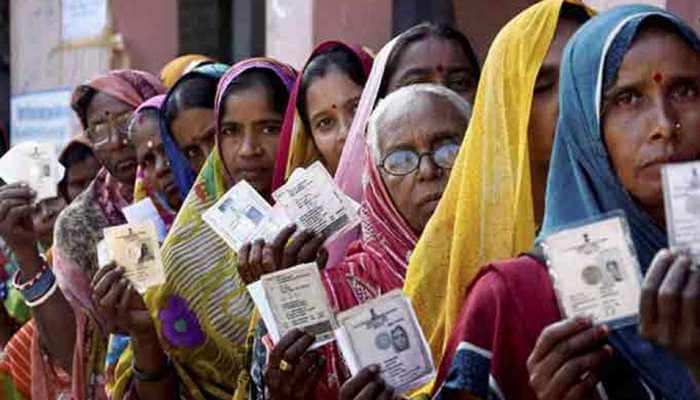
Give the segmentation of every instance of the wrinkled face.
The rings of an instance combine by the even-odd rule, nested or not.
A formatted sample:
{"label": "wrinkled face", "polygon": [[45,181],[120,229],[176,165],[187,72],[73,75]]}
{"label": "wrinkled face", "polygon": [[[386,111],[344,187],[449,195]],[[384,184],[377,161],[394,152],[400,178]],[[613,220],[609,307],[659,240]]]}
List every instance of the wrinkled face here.
{"label": "wrinkled face", "polygon": [[263,196],[269,198],[275,159],[280,132],[283,120],[283,114],[275,110],[267,89],[261,85],[256,85],[249,88],[234,91],[227,96],[224,103],[224,111],[221,121],[221,128],[218,138],[222,158],[228,173],[228,182],[229,188],[242,180],[246,180]]}
{"label": "wrinkled face", "polygon": [[179,111],[170,125],[171,132],[178,146],[189,161],[190,165],[194,171],[199,171],[203,165],[211,151],[214,145],[216,129],[214,113],[213,109],[198,107]]}
{"label": "wrinkled face", "polygon": [[[411,100],[410,112],[400,106],[389,110],[379,122],[378,131],[380,155],[384,165],[399,152],[406,151],[422,154],[451,146],[458,149],[469,121],[449,101],[430,95],[422,94]],[[416,170],[406,175],[400,176],[388,173],[384,167],[380,167],[381,175],[386,188],[398,210],[417,235],[422,232],[433,213],[446,187],[451,169],[438,167],[433,158],[424,155],[420,161]],[[454,150],[451,154],[453,161],[456,154]]]}
{"label": "wrinkled face", "polygon": [[73,201],[77,196],[85,190],[95,177],[99,171],[100,165],[97,159],[93,156],[89,156],[80,161],[72,163],[66,170],[64,180],[62,184],[65,185],[65,193],[67,197],[66,201],[69,203]]}
{"label": "wrinkled face", "polygon": [[129,186],[133,185],[137,167],[136,154],[133,146],[128,139],[127,135],[128,125],[128,119],[124,118],[134,111],[133,107],[105,93],[97,92],[93,97],[87,108],[87,131],[95,130],[110,129],[109,140],[104,143],[95,143],[93,139],[88,136],[93,143],[94,152],[101,164],[120,182]]}
{"label": "wrinkled face", "polygon": [[306,114],[308,115],[311,132],[315,145],[320,152],[327,168],[331,174],[335,174],[346,138],[354,117],[355,113],[362,91],[362,87],[358,85],[344,73],[336,68],[332,68],[322,77],[315,79],[307,90],[307,107]]}
{"label": "wrinkled face", "polygon": [[[657,28],[649,28],[640,33],[626,54],[618,73],[617,81],[605,92],[602,107],[602,125],[604,137],[612,164],[624,187],[641,206],[648,210],[663,209],[663,201],[660,170],[664,163],[696,160],[700,158],[700,55],[692,50],[676,34]],[[663,216],[656,221],[663,224]]]}
{"label": "wrinkled face", "polygon": [[530,160],[533,164],[547,167],[550,159],[558,114],[559,71],[564,48],[569,39],[580,26],[580,22],[565,18],[561,19],[550,47],[537,76],[535,84],[528,128]]}
{"label": "wrinkled face", "polygon": [[427,37],[407,45],[398,60],[396,69],[392,76],[388,77],[389,81],[387,93],[390,93],[402,87],[417,83],[433,83],[442,85],[456,92],[466,100],[471,103],[474,97],[478,82],[478,73],[470,63],[460,45],[453,41],[432,37]]}
{"label": "wrinkled face", "polygon": [[146,181],[150,188],[164,195],[167,199],[169,206],[177,211],[182,204],[182,199],[174,179],[161,137],[159,123],[156,116],[151,113],[139,113],[135,118],[131,126],[131,134],[132,140],[136,149],[138,163],[142,170]]}
{"label": "wrinkled face", "polygon": [[56,198],[44,199],[37,204],[33,213],[32,214],[32,220],[35,231],[43,245],[50,245],[52,242],[53,230],[56,219],[60,212],[65,208],[66,204],[65,200],[61,197],[54,197]]}

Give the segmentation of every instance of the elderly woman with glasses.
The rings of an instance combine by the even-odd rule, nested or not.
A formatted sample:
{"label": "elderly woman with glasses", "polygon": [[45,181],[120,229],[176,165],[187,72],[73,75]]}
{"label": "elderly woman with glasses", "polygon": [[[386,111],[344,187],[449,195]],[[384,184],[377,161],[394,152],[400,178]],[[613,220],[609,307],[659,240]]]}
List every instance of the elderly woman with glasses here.
{"label": "elderly woman with glasses", "polygon": [[96,244],[103,236],[103,228],[126,223],[120,210],[131,202],[137,164],[135,150],[127,135],[128,122],[135,108],[145,100],[165,91],[157,79],[148,73],[132,70],[117,70],[97,77],[77,87],[73,93],[72,106],[80,120],[96,157],[103,168],[89,186],[59,215],[55,225],[51,257],[42,257],[36,249],[37,227],[30,218],[36,194],[24,184],[7,185],[0,190],[0,234],[17,254],[20,266],[13,282],[32,309],[34,323],[25,326],[31,332],[21,331],[31,337],[31,355],[20,358],[31,361],[29,366],[11,366],[15,370],[29,373],[20,379],[13,375],[14,383],[24,382],[29,384],[14,386],[24,398],[46,399],[67,398],[84,400],[91,399],[106,399],[105,385],[110,379],[110,373],[104,369],[108,330],[96,311],[98,306],[91,298],[90,279],[97,269]]}
{"label": "elderly woman with glasses", "polygon": [[[336,312],[348,309],[403,285],[408,259],[417,240],[435,209],[446,186],[469,120],[471,109],[468,103],[449,89],[432,84],[416,84],[396,90],[380,102],[369,121],[366,151],[368,155],[364,168],[364,194],[362,199],[361,220],[362,233],[360,239],[351,245],[343,261],[323,271],[323,279],[330,302]],[[272,348],[265,372],[265,381],[271,393],[301,398],[337,398],[352,398],[367,385],[380,386],[375,369],[368,369],[361,374],[362,379],[349,382],[349,387],[341,391],[340,386],[351,377],[334,343],[317,350],[306,352],[314,337],[299,331],[291,331]],[[284,250],[284,245],[295,229],[291,226],[282,231],[273,243],[256,242],[245,246],[241,253],[239,271],[244,280],[251,283],[262,274],[314,258],[322,240],[309,233],[302,233]]]}

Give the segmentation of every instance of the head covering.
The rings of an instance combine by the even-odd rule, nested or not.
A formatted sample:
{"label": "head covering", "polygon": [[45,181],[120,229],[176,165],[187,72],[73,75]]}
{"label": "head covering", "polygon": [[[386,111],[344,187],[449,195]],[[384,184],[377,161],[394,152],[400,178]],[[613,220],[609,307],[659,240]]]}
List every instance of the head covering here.
{"label": "head covering", "polygon": [[[170,206],[166,195],[153,189],[152,185],[147,180],[143,169],[140,164],[137,169],[134,187],[133,201],[137,202],[150,197],[158,211],[165,225],[169,228],[174,220],[177,210],[173,210]],[[148,110],[155,111],[157,116],[157,121],[160,131],[163,127],[161,110],[161,106],[165,98],[163,94],[148,99],[139,106],[134,113],[134,116],[138,116],[141,111]],[[164,134],[160,133],[161,138]]]}
{"label": "head covering", "polygon": [[[192,399],[238,399],[241,394],[237,390],[247,384],[247,350],[246,336],[253,305],[236,270],[237,255],[202,219],[202,213],[214,204],[227,190],[224,166],[218,150],[211,153],[186,199],[162,247],[163,262],[166,278],[166,283],[147,292],[146,300],[165,350],[171,358],[178,374],[181,387]],[[219,121],[224,101],[223,95],[234,79],[249,70],[260,69],[273,71],[290,91],[296,75],[292,68],[274,60],[258,58],[243,61],[230,68],[220,81],[217,92],[215,113]],[[131,353],[127,352],[117,367],[117,384],[111,398],[118,399],[123,397],[131,379]]]}
{"label": "head covering", "polygon": [[[384,46],[375,59],[369,76],[364,88],[342,152],[334,179],[339,188],[352,199],[358,202],[362,201],[362,177],[363,169],[356,166],[365,164],[365,158],[367,154],[365,150],[366,143],[365,136],[367,123],[377,101],[389,58],[400,35],[399,35]],[[345,233],[326,246],[328,253],[327,265],[331,267],[341,262],[349,245],[360,237],[360,229],[356,228]]]}
{"label": "head covering", "polygon": [[476,97],[471,121],[445,193],[416,246],[407,274],[404,290],[410,298],[432,349],[435,362],[439,364],[450,334],[455,325],[466,290],[479,268],[489,261],[511,257],[532,248],[535,236],[534,212],[531,191],[528,139],[528,128],[535,81],[558,26],[563,0],[545,0],[530,7],[511,20],[498,34],[491,47],[484,65]]}
{"label": "head covering", "polygon": [[[99,76],[79,86],[74,90],[71,102],[72,108],[78,113],[81,118],[85,115],[88,104],[84,99],[88,92],[87,88],[104,93],[126,103],[135,108],[139,106],[144,100],[152,97],[165,91],[165,89],[157,79],[152,75],[146,72],[135,70],[121,69],[123,70],[114,70]],[[85,125],[85,121],[80,121]]]}
{"label": "head covering", "polygon": [[170,88],[184,75],[205,63],[213,63],[216,61],[212,58],[204,55],[196,54],[188,54],[175,58],[163,67],[160,72],[160,78],[163,84],[166,88]]}
{"label": "head covering", "polygon": [[[380,173],[367,145],[363,171],[366,177],[363,189],[363,197],[361,205],[361,237],[348,247],[347,254],[341,263],[323,271],[322,277],[330,303],[335,312],[344,311],[390,291],[402,287],[410,253],[418,238],[394,204],[387,190]],[[340,387],[349,377],[347,369],[336,345],[330,344],[321,348],[326,359],[325,370],[316,393],[316,398],[338,398]]]}
{"label": "head covering", "polygon": [[[165,150],[167,156],[171,163],[171,168],[175,177],[175,181],[183,198],[187,196],[195,180],[198,171],[194,171],[191,167],[189,162],[178,146],[170,130],[170,124],[163,118],[161,121],[161,137]],[[229,69],[229,65],[218,63],[214,63],[201,66],[187,73],[183,76],[171,87],[161,105],[161,112],[165,115],[165,109],[171,97],[178,87],[184,82],[188,80],[199,76],[203,76],[214,79],[218,81],[224,74]]]}
{"label": "head covering", "polygon": [[[658,250],[667,246],[666,234],[634,201],[623,187],[612,166],[602,136],[600,112],[605,76],[614,77],[641,23],[651,18],[660,18],[678,29],[679,35],[700,53],[700,41],[694,31],[677,17],[661,9],[652,6],[632,5],[615,8],[588,23],[572,38],[564,53],[560,84],[560,113],[548,180],[544,223],[540,237],[544,237],[574,222],[588,219],[620,208],[626,215],[643,274]],[[662,393],[664,398],[695,399],[696,393],[686,368],[671,353],[639,338],[636,325],[612,331],[610,340],[613,345],[655,391]]]}
{"label": "head covering", "polygon": [[[124,185],[116,180],[103,168],[86,190],[61,212],[55,223],[53,255],[53,268],[60,289],[75,311],[76,331],[71,388],[71,398],[78,400],[104,398],[104,355],[106,348],[104,324],[95,311],[90,283],[97,266],[96,245],[103,237],[103,228],[126,223],[125,219],[120,210],[128,204]],[[86,87],[108,94],[136,108],[145,100],[163,91],[162,87],[155,77],[145,72],[130,70],[117,70],[98,77],[77,88],[73,96],[73,104],[75,111],[84,112],[89,102],[83,99]],[[36,380],[46,383],[45,387],[36,389],[45,393],[39,398],[50,398],[49,394],[53,392],[50,378]]]}
{"label": "head covering", "polygon": [[282,185],[285,179],[298,167],[306,167],[322,157],[314,143],[311,133],[306,131],[298,110],[298,98],[305,69],[316,57],[335,49],[342,48],[354,54],[363,67],[365,79],[369,76],[372,64],[372,57],[365,51],[359,47],[348,45],[338,41],[326,41],[316,47],[307,61],[304,68],[299,74],[293,88],[285,115],[285,119],[282,127],[276,160],[272,188],[274,190]]}

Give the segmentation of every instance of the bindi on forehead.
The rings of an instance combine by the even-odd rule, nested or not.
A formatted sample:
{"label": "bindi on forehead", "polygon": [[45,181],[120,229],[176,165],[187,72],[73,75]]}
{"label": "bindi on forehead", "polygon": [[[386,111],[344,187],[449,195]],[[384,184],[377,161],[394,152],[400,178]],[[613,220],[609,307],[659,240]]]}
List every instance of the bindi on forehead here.
{"label": "bindi on forehead", "polygon": [[444,73],[445,69],[445,68],[442,64],[438,64],[436,67],[437,72],[440,73]]}
{"label": "bindi on forehead", "polygon": [[655,83],[659,84],[663,82],[664,78],[663,74],[660,72],[657,71],[652,74],[652,79]]}

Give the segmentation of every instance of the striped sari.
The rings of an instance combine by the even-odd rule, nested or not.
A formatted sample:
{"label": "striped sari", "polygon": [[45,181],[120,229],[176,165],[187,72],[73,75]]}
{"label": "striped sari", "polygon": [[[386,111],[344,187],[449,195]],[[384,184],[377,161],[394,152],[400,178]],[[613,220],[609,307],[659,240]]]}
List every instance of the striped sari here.
{"label": "striped sari", "polygon": [[[178,377],[182,397],[194,399],[218,399],[225,400],[247,398],[249,348],[247,344],[250,319],[253,311],[253,304],[236,270],[237,254],[202,220],[202,214],[209,208],[228,190],[224,166],[218,148],[209,156],[187,197],[162,247],[162,256],[166,279],[165,284],[147,291],[145,300],[154,321],[164,349],[171,359]],[[270,59],[257,58],[244,61],[233,66],[220,80],[215,111],[218,122],[223,108],[223,93],[240,74],[252,69],[272,70],[289,89],[296,75],[291,67]],[[116,383],[110,394],[114,400],[130,396],[132,352],[129,348],[119,361],[116,373]]]}

